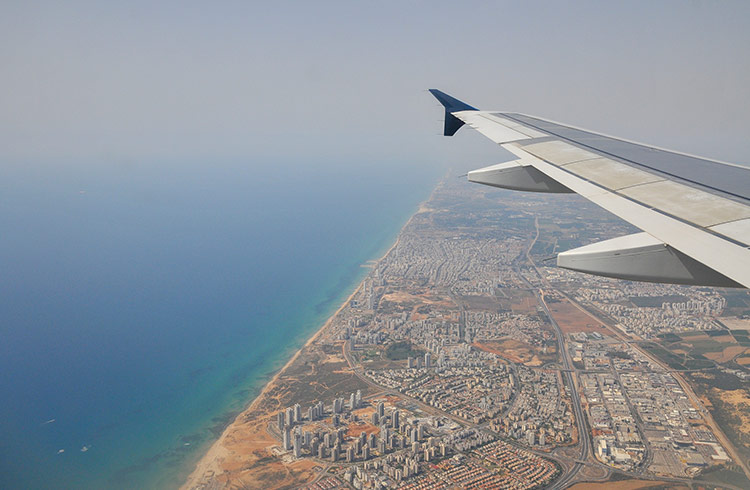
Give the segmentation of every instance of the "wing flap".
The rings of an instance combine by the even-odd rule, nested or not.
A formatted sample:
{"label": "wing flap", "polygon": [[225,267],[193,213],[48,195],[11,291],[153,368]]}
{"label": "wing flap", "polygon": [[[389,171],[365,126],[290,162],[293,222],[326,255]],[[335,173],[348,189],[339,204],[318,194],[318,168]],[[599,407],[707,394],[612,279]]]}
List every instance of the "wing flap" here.
{"label": "wing flap", "polygon": [[626,189],[620,191],[623,195],[640,202],[647,206],[658,209],[666,213],[702,227],[706,227],[750,217],[750,207],[682,184],[670,181],[658,181]]}
{"label": "wing flap", "polygon": [[566,170],[585,179],[596,182],[606,188],[616,190],[663,180],[657,176],[631,167],[619,164],[612,160],[604,158],[595,158],[595,159],[572,163],[564,166]]}
{"label": "wing flap", "polygon": [[577,162],[599,158],[600,155],[577,147],[560,140],[552,140],[522,146],[524,150],[544,160],[550,161],[558,165],[565,165]]}
{"label": "wing flap", "polygon": [[750,219],[743,219],[740,220],[724,223],[710,227],[711,230],[741,243],[750,244]]}

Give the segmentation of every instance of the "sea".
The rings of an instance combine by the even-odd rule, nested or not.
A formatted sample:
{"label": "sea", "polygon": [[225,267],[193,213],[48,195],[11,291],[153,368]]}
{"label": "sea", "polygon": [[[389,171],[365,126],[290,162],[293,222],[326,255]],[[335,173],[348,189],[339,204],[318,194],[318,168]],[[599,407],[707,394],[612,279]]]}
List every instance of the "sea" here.
{"label": "sea", "polygon": [[183,483],[200,457],[272,376],[345,300],[367,273],[367,262],[382,255],[394,241],[399,231],[438,182],[445,169],[401,161],[313,161],[281,158],[262,161],[147,161],[20,163],[0,166],[0,488],[175,488]]}

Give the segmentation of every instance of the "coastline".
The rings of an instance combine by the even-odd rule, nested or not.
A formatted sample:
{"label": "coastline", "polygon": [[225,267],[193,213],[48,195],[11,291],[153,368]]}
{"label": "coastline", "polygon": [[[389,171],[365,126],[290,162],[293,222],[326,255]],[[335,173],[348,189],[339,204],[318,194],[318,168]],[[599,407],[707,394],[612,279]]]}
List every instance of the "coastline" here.
{"label": "coastline", "polygon": [[[208,450],[198,461],[194,469],[180,487],[181,490],[188,490],[197,487],[207,476],[212,477],[221,473],[220,464],[229,454],[224,443],[234,427],[242,423],[248,414],[254,411],[259,403],[275,386],[279,379],[294,363],[305,349],[313,344],[326,330],[346,306],[352,301],[362,288],[367,277],[366,275],[335,311],[291,357],[268,381],[247,407],[240,412],[235,418],[223,431],[220,437],[212,444]],[[415,216],[428,210],[426,204],[431,201],[436,191],[442,186],[445,179],[441,179],[426,199],[419,204],[414,212],[400,229],[392,245],[377,259],[370,261],[376,266],[398,246],[403,232],[409,225]]]}

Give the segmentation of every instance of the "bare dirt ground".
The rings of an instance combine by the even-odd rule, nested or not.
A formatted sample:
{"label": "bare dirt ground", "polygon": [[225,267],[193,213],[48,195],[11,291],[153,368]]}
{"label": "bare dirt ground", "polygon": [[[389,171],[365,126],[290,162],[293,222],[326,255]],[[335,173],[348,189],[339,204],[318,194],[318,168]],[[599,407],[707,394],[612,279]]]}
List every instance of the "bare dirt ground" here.
{"label": "bare dirt ground", "polygon": [[307,460],[288,464],[284,464],[272,455],[272,448],[279,443],[266,431],[268,416],[260,419],[246,420],[236,420],[225,432],[220,440],[221,446],[215,445],[199,467],[201,471],[201,478],[193,482],[196,486],[203,485],[224,487],[264,488],[294,487],[309,481],[315,476],[311,469],[315,464]]}
{"label": "bare dirt ground", "polygon": [[587,332],[585,333],[597,332],[603,335],[612,335],[608,328],[604,327],[602,323],[594,319],[566,300],[562,300],[557,302],[549,302],[548,307],[553,317],[564,333]]}
{"label": "bare dirt ground", "polygon": [[719,390],[714,387],[715,395],[725,403],[733,407],[733,414],[735,419],[741,422],[738,426],[739,431],[746,434],[750,433],[750,396],[744,389],[730,390]]}
{"label": "bare dirt ground", "polygon": [[720,352],[709,352],[704,354],[705,357],[720,363],[724,363],[730,361],[740,354],[748,350],[746,347],[738,345],[733,345],[725,348]]}
{"label": "bare dirt ground", "polygon": [[538,305],[536,298],[532,296],[528,296],[521,299],[519,302],[515,302],[511,304],[511,309],[514,314],[524,314],[531,315],[536,313]]}
{"label": "bare dirt ground", "polygon": [[[540,358],[540,354],[535,347],[523,342],[512,339],[509,339],[498,342],[476,342],[471,345],[486,352],[494,353],[512,362],[523,364],[529,367],[535,367],[540,366],[545,362]],[[552,350],[548,355],[543,357],[550,358],[555,354]]]}

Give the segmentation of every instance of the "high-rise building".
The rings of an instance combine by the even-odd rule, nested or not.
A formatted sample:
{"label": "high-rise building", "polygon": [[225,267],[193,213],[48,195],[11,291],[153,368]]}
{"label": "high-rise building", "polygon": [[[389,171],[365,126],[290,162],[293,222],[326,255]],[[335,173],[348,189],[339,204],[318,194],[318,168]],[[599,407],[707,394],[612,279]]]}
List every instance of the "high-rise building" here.
{"label": "high-rise building", "polygon": [[362,397],[361,390],[357,390],[355,398],[355,402],[356,408],[361,408],[362,406]]}
{"label": "high-rise building", "polygon": [[349,446],[346,452],[346,461],[350,463],[354,461],[354,453],[355,455],[354,448],[350,446]]}
{"label": "high-rise building", "polygon": [[283,434],[283,446],[284,450],[290,450],[292,447],[291,435],[291,431],[289,427],[288,427],[284,429]]}
{"label": "high-rise building", "polygon": [[294,412],[292,407],[288,407],[286,410],[286,426],[290,426],[293,425],[294,421]]}
{"label": "high-rise building", "polygon": [[393,428],[398,429],[399,427],[399,412],[398,410],[394,410],[392,418],[393,426]]}
{"label": "high-rise building", "polygon": [[310,406],[308,410],[308,420],[310,421],[314,421],[316,417],[315,414],[315,410],[314,406]]}
{"label": "high-rise building", "polygon": [[424,437],[424,425],[422,424],[418,424],[417,427],[417,436],[418,440],[422,440]]}
{"label": "high-rise building", "polygon": [[370,456],[370,450],[369,446],[365,445],[362,449],[362,456],[363,460],[368,460]]}
{"label": "high-rise building", "polygon": [[294,422],[297,423],[301,422],[302,419],[301,414],[301,407],[298,403],[294,405]]}
{"label": "high-rise building", "polygon": [[299,458],[301,454],[301,448],[302,444],[300,435],[299,431],[295,431],[293,439],[293,451],[294,457]]}
{"label": "high-rise building", "polygon": [[381,437],[381,438],[378,442],[378,451],[379,451],[381,455],[385,454],[387,448],[386,445],[386,440]]}
{"label": "high-rise building", "polygon": [[431,354],[428,352],[426,352],[424,358],[424,364],[426,368],[430,368],[431,366]]}
{"label": "high-rise building", "polygon": [[383,417],[385,413],[385,407],[384,402],[380,401],[377,405],[377,413],[379,417]]}
{"label": "high-rise building", "polygon": [[284,429],[285,423],[285,415],[284,411],[279,411],[277,415],[277,425],[279,430],[281,431]]}
{"label": "high-rise building", "polygon": [[350,406],[351,410],[357,409],[356,408],[356,397],[355,393],[351,393],[350,398]]}

